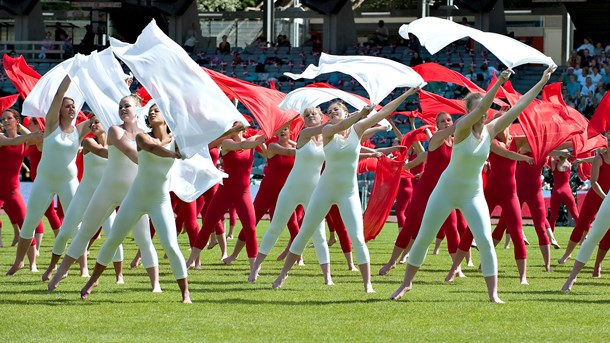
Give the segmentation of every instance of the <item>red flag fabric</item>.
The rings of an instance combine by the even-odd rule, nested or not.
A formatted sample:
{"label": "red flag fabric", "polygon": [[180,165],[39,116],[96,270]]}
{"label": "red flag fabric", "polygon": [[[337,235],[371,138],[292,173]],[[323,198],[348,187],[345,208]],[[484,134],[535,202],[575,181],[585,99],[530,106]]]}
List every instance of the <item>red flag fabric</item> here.
{"label": "red flag fabric", "polygon": [[400,154],[404,157],[395,160],[385,156],[381,156],[378,160],[373,187],[367,207],[363,215],[365,241],[372,240],[380,233],[384,226],[386,219],[390,212],[397,194],[400,181],[400,172],[405,161],[406,154]]}
{"label": "red flag fabric", "polygon": [[[570,117],[565,107],[555,104],[535,99],[523,112],[519,117],[519,121],[522,127],[531,149],[534,161],[537,165],[541,166],[544,164],[549,153],[574,135],[582,132],[583,130],[580,124],[574,119]],[[505,92],[507,99],[512,106],[518,101],[521,96],[510,92]]]}
{"label": "red flag fabric", "polygon": [[19,94],[15,94],[13,95],[6,96],[0,98],[0,112],[1,112],[13,106],[16,102],[19,97]]}
{"label": "red flag fabric", "polygon": [[140,87],[136,92],[142,99],[141,104],[143,106],[151,100],[152,98],[145,88],[144,87]]}
{"label": "red flag fabric", "polygon": [[284,125],[296,117],[298,113],[294,111],[283,111],[278,106],[281,101],[285,98],[286,94],[282,92],[257,85],[238,79],[230,77],[206,68],[202,68],[216,83],[224,92],[236,98],[252,113],[261,129],[267,137],[271,137]]}
{"label": "red flag fabric", "polygon": [[24,56],[15,57],[11,57],[6,54],[3,57],[3,65],[7,75],[23,99],[27,97],[35,85],[41,77],[41,75],[25,62]]}
{"label": "red flag fabric", "polygon": [[600,134],[604,132],[610,131],[610,92],[606,92],[606,94],[604,95],[590,120],[587,130],[588,137],[593,137]]}
{"label": "red flag fabric", "polygon": [[432,125],[425,125],[411,131],[404,135],[401,141],[401,145],[407,147],[408,150],[414,142],[419,142],[424,141],[428,139],[426,132],[427,128],[433,134],[437,131],[436,126]]}
{"label": "red flag fabric", "polygon": [[430,125],[435,125],[435,119],[439,112],[446,112],[450,114],[462,114],[466,113],[465,104],[463,100],[448,99],[436,94],[424,90],[420,90],[419,93],[420,106],[422,110],[421,116],[419,118]]}
{"label": "red flag fabric", "polygon": [[358,166],[357,173],[359,174],[367,172],[375,172],[377,168],[378,164],[378,158],[368,158],[360,159],[358,162]]}
{"label": "red flag fabric", "polygon": [[472,92],[477,92],[484,93],[484,90],[460,73],[445,67],[436,63],[430,63],[432,62],[422,64],[412,67],[426,82],[446,82],[460,85]]}

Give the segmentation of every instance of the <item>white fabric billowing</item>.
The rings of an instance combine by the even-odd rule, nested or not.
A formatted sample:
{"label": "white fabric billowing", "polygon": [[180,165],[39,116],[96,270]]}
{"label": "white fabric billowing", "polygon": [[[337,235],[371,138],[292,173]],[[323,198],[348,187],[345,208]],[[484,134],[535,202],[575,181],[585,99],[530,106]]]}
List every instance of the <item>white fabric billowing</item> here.
{"label": "white fabric billowing", "polygon": [[69,75],[73,82],[77,85],[84,96],[88,105],[95,114],[107,132],[110,126],[122,124],[119,114],[119,101],[123,97],[131,93],[123,78],[125,75],[120,65],[114,56],[111,49],[108,48],[99,53],[95,51],[86,56],[79,54],[75,56],[72,66],[69,70]]}
{"label": "white fabric billowing", "polygon": [[194,201],[207,190],[218,183],[222,183],[222,179],[229,176],[217,168],[212,162],[207,145],[199,153],[188,159],[184,160],[176,160],[170,171],[170,191],[173,191],[179,198],[185,202],[190,202]]}
{"label": "white fabric billowing", "polygon": [[[326,88],[304,87],[302,88],[296,89],[287,94],[287,95],[279,105],[280,109],[287,110],[292,109],[304,114],[305,108],[315,107],[321,104],[339,98],[358,110],[360,110],[368,104],[358,97],[350,93],[334,88]],[[386,127],[386,130],[391,130],[392,128],[388,121],[385,119],[379,122],[379,125]]]}
{"label": "white fabric billowing", "polygon": [[[71,68],[74,58],[71,58],[59,64],[43,75],[34,87],[25,100],[23,106],[22,114],[28,116],[45,118],[59,86]],[[77,113],[81,110],[84,102],[83,96],[76,85],[71,84],[65,96],[74,99],[75,109]]]}
{"label": "white fabric billowing", "polygon": [[192,59],[180,46],[161,31],[153,20],[143,31],[134,45],[110,38],[113,51],[130,69],[152,97],[164,116],[174,136],[182,154],[187,157],[191,157],[212,141],[231,128],[236,121],[248,126],[247,122],[215,83]]}
{"label": "white fabric billowing", "polygon": [[370,56],[336,56],[322,53],[318,65],[309,65],[304,72],[300,74],[295,74],[286,72],[283,74],[295,80],[301,78],[312,79],[321,74],[335,72],[339,72],[347,74],[351,76],[359,82],[367,92],[373,104],[378,104],[390,94],[396,87],[423,87],[426,83],[420,75],[412,69],[405,65],[386,58]]}
{"label": "white fabric billowing", "polygon": [[401,26],[399,33],[403,38],[408,39],[410,33],[416,35],[422,46],[425,46],[430,53],[434,54],[449,44],[457,40],[465,37],[469,37],[483,45],[499,59],[503,63],[509,68],[513,68],[517,66],[529,63],[542,64],[550,66],[556,65],[552,59],[539,51],[510,37],[490,32],[485,32],[456,23],[452,21],[433,17],[425,17]]}

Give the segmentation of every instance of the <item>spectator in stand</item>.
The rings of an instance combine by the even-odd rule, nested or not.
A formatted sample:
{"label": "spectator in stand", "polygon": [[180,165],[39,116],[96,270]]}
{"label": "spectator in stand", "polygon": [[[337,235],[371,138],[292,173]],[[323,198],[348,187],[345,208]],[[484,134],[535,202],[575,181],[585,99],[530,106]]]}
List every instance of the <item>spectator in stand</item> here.
{"label": "spectator in stand", "polygon": [[421,64],[423,64],[423,61],[421,57],[420,58],[418,51],[414,52],[409,65],[412,67]]}
{"label": "spectator in stand", "polygon": [[218,52],[222,54],[226,54],[230,53],[231,49],[230,43],[227,41],[228,37],[227,35],[223,35],[222,37],[222,41],[219,44],[218,48]]}
{"label": "spectator in stand", "polygon": [[420,50],[421,46],[417,37],[411,33],[409,33],[408,48],[413,51],[419,53],[420,53]]}
{"label": "spectator in stand", "polygon": [[488,66],[486,62],[480,67],[483,76],[484,82],[483,87],[481,87],[486,89],[494,75],[497,77],[499,74],[498,70],[494,67],[492,66]]}
{"label": "spectator in stand", "polygon": [[591,69],[591,73],[587,76],[591,77],[593,83],[597,85],[598,82],[601,81],[603,76],[599,72],[599,67],[597,66],[593,66]]}
{"label": "spectator in stand", "polygon": [[597,85],[595,93],[593,99],[593,107],[597,107],[601,101],[601,100],[606,93],[606,89],[605,85],[603,81],[599,81],[595,84]]}
{"label": "spectator in stand", "polygon": [[85,25],[86,32],[80,44],[80,52],[84,54],[87,54],[91,52],[95,49],[95,34],[92,29],[91,25]]}
{"label": "spectator in stand", "polygon": [[194,33],[191,32],[188,37],[185,41],[183,45],[184,50],[190,54],[194,52],[194,49],[197,43],[197,40],[194,34]]}
{"label": "spectator in stand", "polygon": [[603,49],[600,53],[600,54],[597,59],[597,60],[601,66],[602,65],[605,63],[608,63],[610,60],[607,55],[607,52],[604,50]]}
{"label": "spectator in stand", "polygon": [[600,56],[602,51],[604,51],[604,49],[601,42],[598,42],[595,46],[594,52],[593,56],[598,57]]}
{"label": "spectator in stand", "polygon": [[38,56],[39,59],[45,59],[46,57],[46,51],[53,49],[53,44],[52,35],[50,31],[47,31],[46,34],[45,38],[41,47],[41,52]]}
{"label": "spectator in stand", "polygon": [[571,67],[574,68],[576,68],[576,66],[580,66],[581,57],[580,56],[576,50],[572,50],[572,51],[566,63]]}
{"label": "spectator in stand", "polygon": [[580,94],[581,92],[581,97],[591,97],[591,99],[594,95],[596,90],[596,86],[593,82],[591,76],[587,76],[586,79],[585,84],[582,88]]}
{"label": "spectator in stand", "polygon": [[588,67],[583,67],[585,68],[580,69],[580,74],[579,72],[578,74],[579,70],[575,70],[575,74],[577,75],[577,79],[581,86],[585,86],[586,84],[586,78],[590,76],[589,69]]}
{"label": "spectator in stand", "polygon": [[277,36],[276,47],[286,47],[290,48],[291,46],[291,44],[286,35],[282,34],[281,34]]}
{"label": "spectator in stand", "polygon": [[593,57],[590,55],[590,51],[587,49],[583,49],[581,53],[582,53],[581,58],[580,67],[582,68],[586,67],[590,67],[592,62]]}
{"label": "spectator in stand", "polygon": [[606,63],[602,64],[603,68],[600,70],[600,74],[602,74],[602,81],[603,81],[605,85],[610,85],[610,63]]}
{"label": "spectator in stand", "polygon": [[[66,36],[68,36],[67,32],[63,29],[61,24],[60,22],[56,22],[55,27],[55,41],[64,41]],[[62,37],[63,34],[63,39]]]}
{"label": "spectator in stand", "polygon": [[590,56],[594,56],[595,52],[595,48],[592,43],[592,40],[588,37],[587,37],[583,39],[583,44],[579,47],[576,50],[584,55],[584,50],[588,50],[589,57]]}
{"label": "spectator in stand", "polygon": [[570,74],[569,77],[568,82],[565,83],[569,95],[572,99],[576,99],[579,97],[582,86],[576,79],[575,74]]}
{"label": "spectator in stand", "polygon": [[381,46],[388,46],[389,31],[385,24],[384,20],[379,20],[377,29],[375,30],[376,43]]}

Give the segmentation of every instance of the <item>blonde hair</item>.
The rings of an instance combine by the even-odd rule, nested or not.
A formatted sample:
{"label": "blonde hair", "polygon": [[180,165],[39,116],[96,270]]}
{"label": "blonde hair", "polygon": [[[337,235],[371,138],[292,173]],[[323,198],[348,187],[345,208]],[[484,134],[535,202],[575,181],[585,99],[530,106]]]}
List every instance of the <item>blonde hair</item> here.
{"label": "blonde hair", "polygon": [[142,107],[142,103],[143,99],[140,95],[136,93],[132,93],[132,94],[122,97],[121,100],[122,101],[125,99],[132,99],[135,103],[136,107]]}
{"label": "blonde hair", "polygon": [[472,92],[467,95],[464,99],[467,111],[470,112],[472,111],[475,103],[483,98],[483,95],[480,93]]}
{"label": "blonde hair", "polygon": [[314,114],[318,114],[321,118],[323,115],[323,113],[320,107],[309,107],[304,110],[302,115],[305,116],[305,114],[313,112]]}

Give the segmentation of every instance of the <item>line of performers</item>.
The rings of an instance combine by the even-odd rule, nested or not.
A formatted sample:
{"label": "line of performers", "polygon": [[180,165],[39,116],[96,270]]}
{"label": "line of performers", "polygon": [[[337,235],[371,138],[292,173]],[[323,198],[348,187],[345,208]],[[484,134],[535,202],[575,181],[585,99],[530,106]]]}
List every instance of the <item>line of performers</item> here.
{"label": "line of performers", "polygon": [[[513,72],[505,70],[486,94],[472,93],[465,98],[468,113],[455,122],[443,111],[436,116],[436,132],[429,135],[427,152],[417,143],[410,149],[400,146],[375,150],[360,145],[381,129],[376,125],[419,89],[409,89],[375,113],[370,106],[350,115],[341,100],[328,104],[327,121],[319,108],[307,108],[302,114],[303,125],[299,132],[292,132],[288,124],[271,144],[261,135],[244,136],[245,128],[239,123],[208,146],[215,164],[221,156],[224,171],[230,176],[189,204],[169,194],[169,170],[181,154],[158,106],[152,105],[145,120],[151,132],[144,132],[137,124],[136,109],[142,105],[136,94],[121,98],[118,111],[122,124],[104,130],[95,116],[74,125],[76,110],[73,100],[64,96],[70,84],[69,76],[63,80],[44,121],[28,117],[22,126],[19,113],[11,108],[1,113],[4,133],[0,135],[0,183],[0,199],[15,231],[16,257],[8,276],[23,268],[26,255],[34,272],[43,232],[41,217],[46,214],[55,235],[50,264],[42,276],[50,291],[57,288],[73,263],[79,262],[81,276],[88,277],[87,252],[103,227],[107,236],[100,249],[92,275],[80,293],[86,299],[107,267],[112,263],[118,285],[123,283],[123,239],[132,232],[139,249],[131,267],[142,264],[149,275],[152,292],[160,292],[157,253],[151,239],[157,234],[186,303],[191,303],[186,270],[201,268],[200,251],[218,245],[225,264],[233,263],[245,246],[250,265],[249,282],[256,282],[264,262],[286,226],[291,240],[278,259],[284,259],[284,265],[272,288],[282,288],[292,267],[300,263],[308,241],[312,239],[325,284],[332,285],[329,246],[338,236],[349,270],[360,271],[365,292],[373,292],[369,254],[363,231],[363,217],[356,174],[359,158],[409,154],[405,167],[417,178],[401,177],[396,206],[399,231],[391,257],[378,273],[386,276],[399,260],[409,258],[403,282],[390,298],[399,299],[412,288],[413,279],[423,263],[431,242],[446,237],[452,264],[446,282],[463,275],[460,266],[475,239],[481,258],[481,268],[491,302],[503,302],[498,296],[496,248],[506,230],[512,241],[521,284],[527,284],[525,239],[522,231],[521,206],[526,202],[531,212],[546,271],[551,271],[550,245],[558,246],[552,235],[560,202],[565,203],[577,223],[560,264],[565,262],[588,230],[598,211],[608,211],[605,196],[610,186],[610,154],[607,150],[584,162],[592,162],[591,186],[579,214],[569,186],[571,163],[560,154],[552,163],[555,184],[551,217],[547,222],[541,191],[541,167],[533,166],[530,148],[525,139],[512,139],[508,128],[546,85],[553,70],[548,68],[537,83],[511,108],[488,119],[488,110],[501,86]],[[601,241],[594,274],[599,275],[602,261],[610,245],[608,216],[598,216],[576,259],[575,267],[563,289],[569,291],[596,244]],[[260,145],[267,160],[266,173],[254,202],[250,195],[250,177],[255,151]],[[233,252],[228,254],[223,222],[226,212],[234,209],[242,224]],[[29,155],[34,182],[26,209],[19,187],[19,175],[24,156]],[[191,254],[186,260],[178,247],[177,233],[184,228],[188,235]],[[268,211],[272,219],[262,241],[257,240],[256,225]],[[489,211],[501,206],[502,218],[492,235]],[[84,173],[79,184],[75,160],[80,148],[84,156]],[[66,210],[62,219],[58,217],[51,202],[56,194]],[[333,232],[330,241],[326,239],[324,218]],[[484,187],[482,174],[491,165]],[[198,213],[203,217],[201,229],[196,221]]]}

